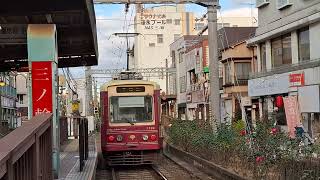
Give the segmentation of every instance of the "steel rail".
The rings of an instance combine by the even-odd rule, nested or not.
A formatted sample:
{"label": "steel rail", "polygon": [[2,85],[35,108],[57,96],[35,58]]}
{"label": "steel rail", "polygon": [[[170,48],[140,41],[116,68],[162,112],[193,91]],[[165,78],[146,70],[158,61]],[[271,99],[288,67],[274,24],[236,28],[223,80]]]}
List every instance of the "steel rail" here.
{"label": "steel rail", "polygon": [[159,169],[156,165],[151,165],[151,168],[162,178],[160,179],[167,180],[168,180],[164,175]]}
{"label": "steel rail", "polygon": [[115,173],[115,168],[112,168],[111,172],[112,170],[112,180],[117,180],[116,171]]}

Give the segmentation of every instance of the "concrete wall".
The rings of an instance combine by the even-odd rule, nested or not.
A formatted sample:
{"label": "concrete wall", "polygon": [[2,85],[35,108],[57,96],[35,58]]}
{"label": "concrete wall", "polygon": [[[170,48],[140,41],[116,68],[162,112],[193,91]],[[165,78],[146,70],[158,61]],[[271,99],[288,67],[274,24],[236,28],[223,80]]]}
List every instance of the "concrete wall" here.
{"label": "concrete wall", "polygon": [[258,19],[259,23],[259,27],[256,32],[258,33],[255,35],[259,35],[282,26],[293,22],[308,16],[315,13],[315,12],[319,12],[320,3],[319,0],[290,0],[292,4],[292,5],[288,7],[281,10],[277,9],[276,0],[270,0],[268,5],[259,8],[258,11],[259,14]]}

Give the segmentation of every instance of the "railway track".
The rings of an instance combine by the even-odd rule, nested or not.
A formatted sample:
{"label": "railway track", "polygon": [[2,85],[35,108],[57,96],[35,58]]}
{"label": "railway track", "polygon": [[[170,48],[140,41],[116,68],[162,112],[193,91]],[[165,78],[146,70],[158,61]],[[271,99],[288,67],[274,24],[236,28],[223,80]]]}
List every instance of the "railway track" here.
{"label": "railway track", "polygon": [[108,170],[101,170],[97,169],[96,175],[96,179],[99,180],[192,180],[196,179],[182,168],[181,167],[170,160],[166,158],[162,157],[160,163],[150,166],[127,167],[116,168],[112,168]]}
{"label": "railway track", "polygon": [[112,168],[111,172],[112,176],[112,180],[167,180],[167,179],[156,166],[142,166],[144,167],[126,168]]}

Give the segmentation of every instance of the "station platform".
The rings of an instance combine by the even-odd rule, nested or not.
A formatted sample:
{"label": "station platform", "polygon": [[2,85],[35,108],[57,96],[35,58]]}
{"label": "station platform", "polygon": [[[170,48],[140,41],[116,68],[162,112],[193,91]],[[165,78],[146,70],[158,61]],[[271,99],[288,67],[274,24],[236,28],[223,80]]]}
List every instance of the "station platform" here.
{"label": "station platform", "polygon": [[77,139],[68,139],[68,141],[61,147],[60,158],[61,161],[60,166],[59,179],[56,180],[93,180],[95,179],[95,175],[97,163],[98,162],[97,155],[95,134],[93,134],[88,137],[89,147],[89,153],[88,160],[85,161],[85,165],[83,170],[80,173],[80,164],[79,149],[78,151],[79,145],[79,140]]}

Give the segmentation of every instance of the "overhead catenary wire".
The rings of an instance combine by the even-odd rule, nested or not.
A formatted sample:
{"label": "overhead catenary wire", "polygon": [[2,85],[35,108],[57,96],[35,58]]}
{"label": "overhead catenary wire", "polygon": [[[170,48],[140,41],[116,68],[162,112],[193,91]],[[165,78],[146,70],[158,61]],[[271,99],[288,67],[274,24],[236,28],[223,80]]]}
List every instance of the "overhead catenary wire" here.
{"label": "overhead catenary wire", "polygon": [[74,93],[76,93],[76,89],[75,91],[74,87],[71,87],[69,77],[65,71],[64,67],[63,69],[62,67],[62,71],[66,79],[66,82],[70,90]]}

